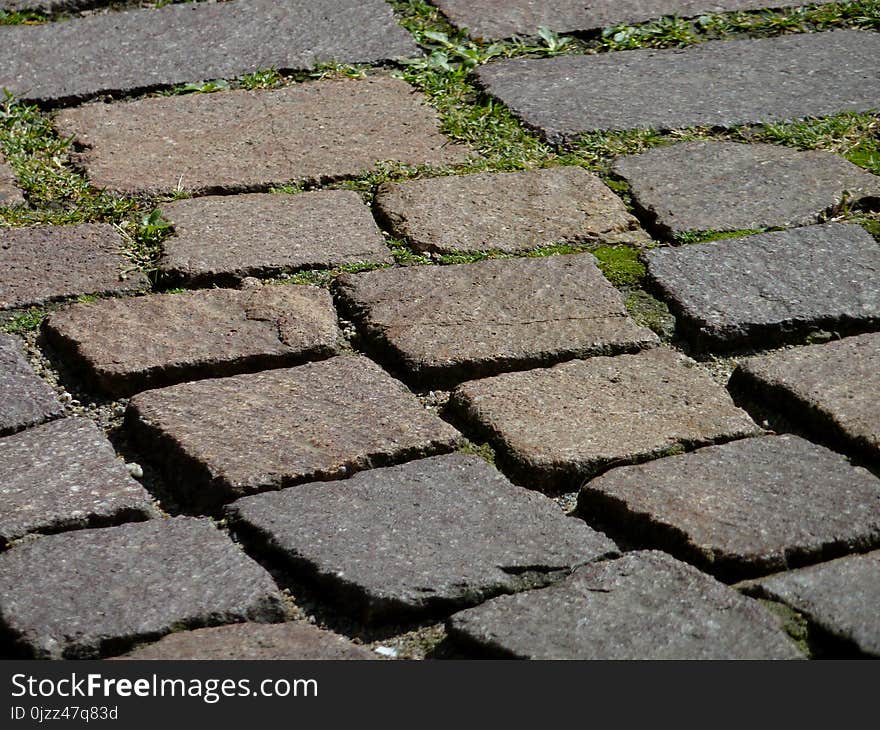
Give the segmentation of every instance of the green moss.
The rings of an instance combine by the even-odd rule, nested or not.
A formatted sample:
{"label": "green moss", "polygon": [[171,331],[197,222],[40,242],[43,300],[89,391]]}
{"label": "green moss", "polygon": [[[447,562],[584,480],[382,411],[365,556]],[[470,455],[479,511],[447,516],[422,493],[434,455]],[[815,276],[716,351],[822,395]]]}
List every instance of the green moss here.
{"label": "green moss", "polygon": [[625,299],[625,304],[628,312],[635,322],[642,326],[648,327],[665,341],[670,341],[674,334],[675,321],[666,304],[658,300],[643,290],[638,289],[630,292]]}
{"label": "green moss", "polygon": [[761,233],[768,229],[743,229],[745,230],[727,231],[708,230],[706,231],[690,231],[677,233],[673,235],[672,239],[675,244],[680,245],[686,245],[704,243],[732,238],[738,238]]}
{"label": "green moss", "polygon": [[800,651],[808,657],[812,656],[813,651],[810,645],[808,623],[803,615],[784,604],[776,601],[759,598],[757,599],[779,622],[781,627],[789,636]]}
{"label": "green moss", "polygon": [[496,463],[496,454],[493,448],[487,443],[474,443],[469,440],[465,440],[462,446],[458,449],[460,453],[478,456],[494,466]]}
{"label": "green moss", "polygon": [[644,264],[639,260],[639,254],[636,249],[625,246],[601,246],[591,251],[598,261],[599,267],[606,278],[616,287],[631,287],[641,285],[646,272]]}
{"label": "green moss", "polygon": [[284,285],[299,284],[320,286],[325,288],[330,286],[338,276],[348,273],[357,273],[387,268],[388,264],[379,264],[372,262],[356,262],[358,263],[345,264],[332,269],[315,269],[302,271],[287,277],[282,278],[272,282],[273,284]]}
{"label": "green moss", "polygon": [[38,307],[34,307],[22,312],[13,314],[10,318],[1,325],[3,331],[9,334],[15,334],[20,335],[29,332],[37,330],[48,313],[47,309]]}

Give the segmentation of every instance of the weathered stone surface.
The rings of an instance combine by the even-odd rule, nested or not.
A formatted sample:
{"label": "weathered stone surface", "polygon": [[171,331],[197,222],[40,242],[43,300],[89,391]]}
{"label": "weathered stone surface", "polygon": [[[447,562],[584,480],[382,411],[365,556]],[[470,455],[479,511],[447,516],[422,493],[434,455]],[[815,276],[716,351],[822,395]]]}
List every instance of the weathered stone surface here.
{"label": "weathered stone surface", "polygon": [[2,154],[0,154],[0,206],[8,206],[17,205],[24,202],[24,198],[22,193],[16,185],[16,179],[12,169],[6,162]]}
{"label": "weathered stone surface", "polygon": [[36,658],[87,658],[121,652],[136,642],[157,639],[173,630],[240,621],[278,621],[284,617],[283,598],[268,573],[239,549],[208,520],[180,517],[49,536],[15,546],[0,555],[0,617],[20,649]]}
{"label": "weathered stone surface", "polygon": [[309,286],[262,286],[241,291],[218,289],[73,304],[50,315],[42,326],[47,340],[87,377],[92,386],[114,396],[128,395],[141,390],[197,379],[292,365],[311,359],[323,359],[336,353],[341,335],[330,295],[326,290]]}
{"label": "weathered stone surface", "polygon": [[527,125],[536,128],[552,143],[569,141],[586,131],[649,128],[665,130],[694,126],[729,126],[821,116],[847,110],[866,111],[880,106],[880,79],[876,72],[876,59],[880,53],[880,40],[875,33],[846,30],[758,39],[707,42],[684,49],[626,51],[594,55],[563,56],[547,59],[515,59],[484,65],[476,72],[483,87],[510,107]]}
{"label": "weathered stone surface", "polygon": [[453,428],[425,410],[405,387],[363,356],[343,356],[294,368],[184,384],[134,396],[126,416],[128,424],[145,448],[162,455],[162,465],[185,501],[212,505],[258,491],[280,488],[303,482],[344,477],[354,471],[453,449],[461,437]]}
{"label": "weathered stone surface", "polygon": [[366,173],[379,161],[392,160],[407,164],[447,164],[465,159],[469,153],[462,147],[453,145],[439,132],[436,114],[407,83],[390,77],[373,77],[361,80],[328,80],[305,83],[271,91],[240,91],[154,98],[115,104],[91,104],[60,112],[55,121],[62,134],[75,136],[86,148],[76,159],[87,168],[92,184],[124,193],[160,193],[180,189],[196,193],[253,191],[292,181],[325,180]]}
{"label": "weathered stone surface", "polygon": [[29,11],[46,13],[73,12],[104,5],[109,5],[112,0],[0,0],[0,10],[11,12],[24,12]]}
{"label": "weathered stone surface", "polygon": [[648,463],[614,469],[587,483],[580,492],[579,513],[587,518],[616,525],[635,540],[664,549],[726,580],[751,577],[819,561],[855,550],[880,546],[880,480],[864,469],[851,466],[844,457],[793,435],[746,439]]}
{"label": "weathered stone surface", "polygon": [[534,659],[601,659],[610,660],[673,659],[792,659],[803,658],[769,613],[756,602],[663,553],[647,551],[630,553],[618,559],[583,566],[562,582],[545,589],[496,598],[480,606],[456,614],[448,621],[451,637],[503,656]]}
{"label": "weathered stone surface", "polygon": [[650,278],[677,317],[678,331],[699,347],[727,348],[741,346],[758,346],[795,339],[821,328],[840,332],[880,327],[880,246],[861,226],[833,223],[676,248],[663,248],[646,252],[645,257]]}
{"label": "weathered stone surface", "polygon": [[113,448],[101,431],[89,419],[67,418],[0,439],[0,543],[4,543],[34,532],[53,532],[82,527],[95,527],[128,521],[144,520],[159,515],[142,486],[130,477],[123,461],[117,459]]}
{"label": "weathered stone surface", "polygon": [[42,304],[82,294],[107,294],[147,289],[149,282],[141,272],[132,270],[132,266],[120,252],[123,242],[114,228],[107,224],[81,224],[68,226],[38,226],[26,228],[0,228],[0,269],[3,273],[0,283],[0,310]]}
{"label": "weathered stone surface", "polygon": [[349,480],[302,485],[282,491],[247,497],[229,507],[237,528],[289,566],[329,585],[343,604],[361,606],[368,621],[396,612],[439,612],[481,602],[491,596],[546,582],[556,573],[616,551],[614,543],[579,520],[564,515],[548,497],[514,486],[478,456],[452,454],[358,474]]}
{"label": "weathered stone surface", "polygon": [[161,204],[162,216],[174,225],[174,234],[163,242],[164,254],[161,264],[163,270],[176,278],[200,285],[215,283],[232,283],[249,276],[271,276],[293,272],[300,269],[327,268],[359,262],[392,263],[393,259],[369,211],[355,191],[327,190],[292,195],[280,194],[253,194],[190,199]]}
{"label": "weathered stone surface", "polygon": [[665,235],[692,230],[740,230],[810,224],[821,220],[823,214],[846,199],[852,202],[873,199],[880,201],[880,179],[837,155],[823,150],[800,151],[768,144],[741,144],[730,142],[707,141],[683,143],[656,148],[641,154],[617,159],[613,171],[629,182],[634,199]]}
{"label": "weathered stone surface", "polygon": [[26,359],[21,342],[15,337],[0,333],[0,436],[8,434],[62,415],[63,409],[50,386],[39,378],[33,371]]}
{"label": "weathered stone surface", "polygon": [[676,446],[690,448],[758,433],[757,427],[742,410],[735,407],[727,393],[689,358],[662,347],[637,354],[576,360],[550,368],[501,375],[460,385],[453,394],[452,405],[458,416],[496,442],[515,477],[537,488],[574,489],[587,477],[614,463],[636,462],[661,455]]}
{"label": "weathered stone surface", "polygon": [[279,624],[246,623],[199,629],[170,634],[159,641],[139,648],[121,658],[133,660],[325,660],[369,660],[378,658],[368,650],[355,644],[341,636],[317,628],[309,624],[288,622]]}
{"label": "weathered stone surface", "polygon": [[880,614],[877,609],[880,604],[880,550],[868,554],[847,557],[818,565],[772,576],[744,586],[747,592],[785,603],[806,616],[810,622],[820,627],[826,634],[855,647],[863,653],[880,657]]}
{"label": "weathered stone surface", "polygon": [[880,458],[880,334],[868,334],[819,345],[790,349],[764,356],[750,358],[740,363],[731,378],[731,388],[765,407],[778,408],[800,425],[809,428],[819,439],[839,441],[873,459]]}
{"label": "weathered stone surface", "polygon": [[341,304],[363,325],[371,344],[415,381],[433,384],[457,381],[581,357],[638,350],[659,340],[650,330],[636,325],[628,316],[620,293],[602,276],[591,254],[528,259],[496,260],[450,266],[397,268],[340,277],[337,281]]}
{"label": "weathered stone surface", "polygon": [[505,173],[480,173],[383,184],[379,189],[376,198],[377,211],[388,223],[395,234],[407,238],[417,250],[444,253],[459,251],[475,252],[492,250],[519,252],[554,243],[643,243],[649,240],[635,217],[628,213],[623,203],[598,177],[579,167],[558,167],[546,169]]}
{"label": "weathered stone surface", "polygon": [[322,0],[321,4],[302,0],[237,0],[233,2],[176,4],[167,7],[97,15],[41,25],[0,27],[0,86],[27,100],[69,102],[108,92],[128,92],[181,83],[233,77],[268,68],[283,70],[306,69],[323,62],[368,63],[415,55],[419,52],[412,38],[395,21],[390,7],[380,0]]}

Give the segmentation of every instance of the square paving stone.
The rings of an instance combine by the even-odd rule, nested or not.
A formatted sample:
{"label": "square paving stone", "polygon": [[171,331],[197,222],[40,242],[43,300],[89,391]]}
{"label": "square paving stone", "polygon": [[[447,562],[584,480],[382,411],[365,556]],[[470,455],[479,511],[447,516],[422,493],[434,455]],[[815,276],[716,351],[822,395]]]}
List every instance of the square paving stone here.
{"label": "square paving stone", "polygon": [[44,336],[69,363],[81,371],[91,385],[113,396],[126,396],[141,390],[197,379],[292,365],[311,359],[323,359],[336,353],[341,335],[331,297],[326,290],[309,286],[266,286],[243,290],[216,289],[73,304],[50,315],[43,323]]}
{"label": "square paving stone", "polygon": [[404,81],[388,77],[373,77],[361,80],[329,80],[310,82],[270,91],[236,91],[155,98],[112,104],[90,104],[58,113],[56,125],[63,136],[75,136],[85,149],[77,157],[95,186],[129,194],[168,193],[179,189],[193,193],[252,192],[289,182],[326,181],[368,173],[379,161],[395,161],[410,165],[455,163],[470,156],[465,148],[452,144],[440,133],[436,112]]}
{"label": "square paving stone", "polygon": [[572,567],[617,552],[614,543],[575,518],[564,515],[550,498],[515,486],[479,457],[453,454],[365,472],[343,481],[302,485],[290,489],[244,498],[227,508],[244,536],[291,568],[327,585],[344,606],[359,605],[367,620],[384,620],[393,614],[438,613],[481,602],[491,596],[546,583]]}
{"label": "square paving stone", "polygon": [[876,60],[880,53],[880,38],[877,33],[842,30],[758,39],[704,42],[684,49],[636,50],[590,55],[563,56],[546,59],[514,59],[483,65],[477,72],[478,81],[491,94],[506,104],[516,115],[554,144],[572,141],[583,132],[651,128],[661,131],[697,126],[729,127],[828,115],[844,111],[868,111],[880,106],[880,76],[876,72]]}
{"label": "square paving stone", "polygon": [[180,517],[49,536],[15,546],[0,555],[0,621],[20,650],[38,659],[93,658],[127,650],[135,642],[155,640],[171,631],[239,621],[281,621],[284,616],[283,597],[267,572],[242,551],[207,519]]}
{"label": "square paving stone", "polygon": [[867,334],[828,343],[784,350],[769,355],[751,358],[740,363],[730,380],[730,388],[748,400],[765,408],[778,409],[788,418],[809,429],[819,439],[841,444],[873,460],[880,460],[880,342],[880,334]]}
{"label": "square paving stone", "polygon": [[455,449],[461,438],[456,430],[423,408],[416,397],[372,362],[361,356],[343,356],[299,367],[190,383],[144,393],[133,398],[126,415],[128,425],[146,451],[162,454],[161,465],[185,501],[211,506],[256,492],[285,487],[302,482],[342,478],[356,471]]}
{"label": "square paving stone", "polygon": [[880,657],[880,558],[880,550],[867,554],[847,557],[810,567],[771,576],[743,586],[747,593],[782,602],[806,616],[811,623],[818,626],[826,635],[855,648],[865,654]]}
{"label": "square paving stone", "polygon": [[363,327],[371,345],[413,380],[425,384],[453,382],[592,355],[634,351],[659,341],[652,331],[635,324],[628,315],[621,295],[601,274],[592,255],[582,254],[531,259],[493,260],[469,264],[397,268],[340,277],[337,281],[340,302]]}
{"label": "square paving stone", "polygon": [[162,271],[191,284],[234,283],[248,276],[275,276],[303,269],[330,268],[353,263],[393,263],[393,259],[369,210],[355,191],[329,190],[290,195],[282,194],[250,194],[234,196],[216,196],[163,203],[161,209],[163,217],[174,225],[174,234],[163,242],[164,254],[161,264]]}
{"label": "square paving stone", "polygon": [[0,436],[15,432],[27,427],[35,425],[62,415],[64,410],[51,387],[36,375],[27,361],[22,343],[18,338],[0,333]]}
{"label": "square paving stone", "polygon": [[635,354],[570,361],[551,368],[506,374],[460,385],[453,394],[451,405],[455,414],[473,429],[488,437],[499,447],[511,473],[518,480],[536,488],[570,490],[578,487],[583,480],[612,465],[641,461],[663,455],[671,449],[690,448],[752,435],[760,431],[743,410],[735,407],[727,392],[692,360],[664,347]]}
{"label": "square paving stone", "polygon": [[823,150],[800,151],[774,145],[708,141],[683,143],[656,148],[641,154],[617,159],[612,170],[629,183],[635,201],[665,235],[697,230],[741,230],[811,224],[820,221],[825,213],[846,199],[852,202],[873,200],[880,202],[880,179],[837,155]]}
{"label": "square paving stone", "polygon": [[68,226],[39,226],[24,228],[0,228],[0,269],[3,273],[0,279],[0,310],[39,305],[83,294],[111,294],[141,290],[149,288],[149,282],[142,272],[133,270],[133,266],[121,253],[123,240],[110,224],[81,224]]}
{"label": "square paving stone", "polygon": [[758,347],[793,340],[817,330],[853,331],[880,327],[880,246],[862,226],[833,223],[676,248],[661,248],[644,253],[649,277],[676,316],[678,332],[697,346],[722,349],[741,346]]}
{"label": "square paving stone", "polygon": [[141,521],[159,515],[143,487],[130,476],[124,462],[116,458],[113,447],[96,425],[84,418],[67,418],[0,439],[0,545],[33,532],[48,533],[83,527],[97,527],[129,521]]}
{"label": "square paving stone", "polygon": [[595,175],[579,167],[556,167],[547,169],[504,173],[480,173],[382,184],[378,191],[375,204],[379,215],[386,220],[395,235],[406,238],[416,250],[442,253],[491,251],[520,252],[555,243],[646,243],[649,239],[639,226],[637,219],[628,213],[622,201]]}
{"label": "square paving stone", "polygon": [[0,154],[0,206],[7,206],[18,205],[24,203],[24,198],[21,190],[17,187],[15,175],[12,169],[5,160],[2,154]]}
{"label": "square paving stone", "polygon": [[510,658],[541,659],[667,660],[672,659],[803,659],[774,619],[762,606],[689,566],[659,552],[632,552],[618,559],[583,566],[565,580],[548,588],[498,598],[454,615],[449,621],[450,636],[456,641]]}
{"label": "square paving stone", "polygon": [[582,487],[578,512],[587,519],[612,524],[639,543],[662,548],[726,580],[735,580],[808,564],[849,552],[880,546],[880,480],[865,469],[851,466],[843,456],[792,435],[746,439],[652,462],[613,469]]}
{"label": "square paving stone", "polygon": [[27,101],[70,102],[109,92],[131,92],[182,83],[234,77],[269,68],[284,70],[307,69],[324,62],[369,63],[417,55],[418,49],[411,36],[396,23],[391,8],[380,0],[321,0],[320,4],[306,0],[238,0],[234,2],[174,4],[163,8],[108,13],[39,25],[0,26],[0,84]]}

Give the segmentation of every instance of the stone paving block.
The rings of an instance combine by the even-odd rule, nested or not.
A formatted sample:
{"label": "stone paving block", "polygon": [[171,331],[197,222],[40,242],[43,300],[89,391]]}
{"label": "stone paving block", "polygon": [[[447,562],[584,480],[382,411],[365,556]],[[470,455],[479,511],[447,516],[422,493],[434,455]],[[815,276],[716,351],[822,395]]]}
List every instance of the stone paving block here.
{"label": "stone paving block", "polygon": [[2,154],[0,154],[0,206],[9,206],[21,204],[25,202],[21,190],[17,187],[15,175],[12,169],[5,160]]}
{"label": "stone paving block", "polygon": [[880,546],[880,480],[865,469],[851,466],[843,456],[792,435],[746,439],[637,465],[613,469],[582,487],[578,512],[587,519],[616,525],[636,542],[664,549],[726,580],[736,580],[808,564],[856,550]]}
{"label": "stone paving block", "polygon": [[480,606],[456,614],[448,621],[452,639],[505,657],[535,659],[671,660],[676,659],[803,659],[772,616],[759,603],[739,595],[736,591],[661,552],[632,552],[616,560],[599,562],[579,568],[567,579],[545,589],[496,598]]}
{"label": "stone paving block", "polygon": [[611,465],[641,461],[659,456],[674,448],[691,448],[750,435],[760,432],[745,412],[735,407],[726,391],[692,360],[664,347],[635,354],[570,361],[551,368],[506,374],[460,385],[453,393],[451,405],[457,417],[496,444],[514,477],[532,487],[553,490],[576,489],[584,479]]}
{"label": "stone paving block", "polygon": [[152,98],[114,104],[90,104],[58,113],[55,123],[62,135],[75,137],[86,149],[75,157],[87,170],[93,185],[131,194],[174,192],[177,188],[194,193],[253,192],[281,183],[334,179],[366,173],[381,161],[389,160],[409,164],[449,164],[467,159],[469,153],[440,134],[436,112],[406,82],[388,77],[310,82],[270,91],[244,91]]}
{"label": "stone paving block", "polygon": [[330,268],[353,263],[393,263],[393,259],[369,210],[355,191],[327,190],[290,195],[282,194],[251,194],[190,199],[161,204],[162,216],[174,225],[174,234],[163,242],[164,254],[160,267],[173,277],[198,285],[217,283],[235,283],[248,276],[276,276],[304,269]]}
{"label": "stone paving block", "polygon": [[674,248],[655,249],[644,254],[650,279],[677,317],[678,332],[699,347],[724,348],[746,346],[759,347],[795,339],[820,329],[846,331],[880,327],[880,245],[860,226],[834,223]]}
{"label": "stone paving block", "polygon": [[144,393],[133,398],[126,415],[128,425],[144,448],[162,455],[162,466],[178,491],[181,499],[210,507],[249,494],[309,481],[343,478],[355,471],[451,450],[461,441],[458,431],[427,411],[405,387],[363,356],[343,356],[299,367],[190,383]]}
{"label": "stone paving block", "polygon": [[515,486],[479,457],[453,454],[362,473],[343,481],[302,485],[285,490],[245,498],[228,507],[237,530],[283,564],[329,586],[342,605],[361,607],[366,620],[382,620],[399,613],[437,613],[481,602],[494,595],[543,584],[572,567],[617,552],[614,543],[579,520],[565,515],[548,497]]}
{"label": "stone paving block", "polygon": [[706,141],[684,143],[659,147],[638,155],[622,157],[615,162],[613,171],[629,183],[635,202],[665,235],[698,230],[741,230],[811,224],[820,221],[824,213],[843,202],[880,201],[880,179],[837,155],[823,150],[800,151],[769,144],[742,144],[731,142]]}
{"label": "stone paving block", "polygon": [[15,337],[0,333],[0,437],[63,415],[63,409],[51,387],[36,375],[27,360],[21,341]]}
{"label": "stone paving block", "polygon": [[659,341],[652,331],[635,324],[628,316],[621,295],[601,274],[592,255],[584,254],[530,259],[493,260],[461,265],[398,268],[343,276],[337,280],[339,301],[363,327],[371,345],[408,377],[420,383],[452,382],[558,362],[576,357],[634,351]]}
{"label": "stone paving block", "polygon": [[174,630],[241,621],[278,621],[284,619],[283,597],[267,572],[248,557],[208,520],[182,517],[49,536],[14,546],[0,556],[0,621],[22,651],[37,659],[90,658],[123,652],[136,642],[154,640]]}
{"label": "stone paving block", "polygon": [[729,127],[742,124],[771,122],[827,115],[843,111],[867,111],[880,105],[880,77],[876,72],[876,59],[880,53],[880,38],[877,33],[845,30],[757,39],[706,42],[683,49],[625,51],[593,55],[562,56],[548,59],[513,59],[481,66],[476,75],[484,89],[510,107],[526,124],[538,130],[551,143],[568,142],[587,131],[653,128],[661,131],[696,126]]}
{"label": "stone paving block", "polygon": [[880,614],[877,609],[880,604],[880,550],[868,554],[846,557],[818,565],[771,576],[743,586],[747,593],[783,602],[807,617],[810,622],[820,627],[827,635],[855,647],[864,654],[880,657]]}
{"label": "stone paving block", "polygon": [[3,273],[0,283],[0,310],[44,304],[70,297],[86,294],[111,294],[141,290],[149,287],[149,282],[141,272],[133,270],[132,264],[119,252],[124,241],[110,224],[80,224],[68,226],[39,226],[24,228],[0,228],[0,269]]}
{"label": "stone paving block", "polygon": [[323,359],[336,353],[341,335],[331,297],[326,290],[310,286],[265,286],[243,290],[217,289],[72,304],[52,314],[44,321],[43,332],[48,342],[65,358],[67,363],[80,370],[92,386],[114,396],[129,395],[137,391],[193,380],[297,364],[310,359]]}
{"label": "stone paving block", "polygon": [[48,533],[83,527],[97,527],[120,522],[145,520],[159,515],[143,487],[130,476],[124,462],[116,458],[113,447],[94,423],[84,418],[66,418],[0,439],[0,544],[37,532]]}
{"label": "stone paving block", "polygon": [[416,250],[443,253],[462,251],[475,252],[493,250],[516,253],[555,243],[646,243],[649,239],[619,198],[595,175],[579,167],[557,167],[548,169],[503,173],[480,173],[383,184],[378,191],[375,204],[379,215],[387,221],[395,235],[406,238]]}
{"label": "stone paving block", "polygon": [[319,3],[302,0],[237,0],[219,3],[181,3],[162,8],[110,13],[33,26],[18,25],[0,27],[0,88],[5,87],[25,100],[68,103],[106,92],[131,92],[181,83],[234,77],[269,68],[284,70],[307,69],[324,62],[369,63],[417,55],[418,49],[412,37],[396,23],[391,8],[380,0],[323,0]]}
{"label": "stone paving block", "polygon": [[769,355],[750,358],[740,363],[730,381],[730,388],[745,398],[766,408],[778,409],[788,418],[807,428],[820,439],[838,442],[874,460],[880,460],[880,340],[880,334],[868,334],[827,343],[779,351]]}

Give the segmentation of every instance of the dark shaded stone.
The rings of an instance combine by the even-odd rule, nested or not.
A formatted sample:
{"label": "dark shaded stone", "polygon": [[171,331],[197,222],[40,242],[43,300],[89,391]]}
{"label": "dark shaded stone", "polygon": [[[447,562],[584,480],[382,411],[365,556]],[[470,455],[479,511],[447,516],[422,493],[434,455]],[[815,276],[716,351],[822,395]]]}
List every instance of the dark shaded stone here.
{"label": "dark shaded stone", "polygon": [[336,353],[341,335],[330,295],[326,290],[309,286],[263,286],[242,291],[218,289],[73,304],[52,314],[44,321],[43,331],[49,342],[86,376],[93,386],[113,396],[129,395],[140,390],[208,377],[240,373],[295,364],[311,359],[323,359]]}
{"label": "dark shaded stone", "polygon": [[130,92],[182,83],[234,77],[269,68],[284,70],[307,69],[324,62],[367,63],[417,55],[418,49],[410,35],[396,24],[390,7],[380,0],[322,0],[321,4],[302,0],[239,0],[217,3],[182,3],[161,8],[117,12],[33,26],[19,25],[0,27],[0,88],[5,87],[22,99],[36,101],[71,102],[108,92]]}
{"label": "dark shaded stone", "polygon": [[63,409],[51,387],[34,373],[27,360],[21,342],[15,337],[0,333],[0,436],[15,432],[27,427],[35,425],[62,415]]}
{"label": "dark shaded stone", "polygon": [[745,412],[735,407],[726,391],[711,379],[693,360],[663,347],[635,354],[570,361],[551,368],[506,374],[463,384],[454,391],[451,405],[457,416],[496,444],[514,477],[535,488],[569,490],[577,488],[583,480],[609,466],[653,458],[679,448],[691,448],[750,435],[760,432]]}
{"label": "dark shaded stone", "polygon": [[414,380],[423,383],[452,382],[591,355],[634,351],[659,341],[650,330],[636,325],[627,315],[622,296],[601,274],[592,255],[582,254],[531,259],[493,260],[461,265],[398,268],[340,277],[337,281],[341,303],[364,328],[369,341]]}
{"label": "dark shaded stone", "polygon": [[9,206],[21,204],[25,202],[21,190],[17,187],[16,180],[13,170],[6,162],[2,154],[0,154],[0,206]]}
{"label": "dark shaded stone", "polygon": [[0,9],[9,12],[36,12],[48,14],[62,12],[74,12],[110,4],[113,0],[0,0]]}
{"label": "dark shaded stone", "polygon": [[353,263],[392,263],[393,259],[369,210],[355,191],[327,190],[292,195],[278,194],[257,194],[190,199],[161,204],[162,215],[174,225],[174,234],[163,242],[164,254],[160,267],[174,277],[198,285],[207,285],[216,282],[233,283],[249,276],[275,276],[303,269],[330,268]]}
{"label": "dark shaded stone", "polygon": [[861,226],[834,223],[674,248],[655,249],[644,254],[650,278],[677,317],[678,332],[699,347],[721,348],[757,346],[789,341],[823,328],[839,332],[876,328],[880,323],[880,246]]}
{"label": "dark shaded stone", "polygon": [[0,555],[0,614],[4,626],[21,650],[38,659],[89,658],[122,652],[136,642],[154,640],[174,630],[241,621],[276,621],[284,619],[283,598],[268,573],[249,558],[208,520],[180,517],[45,537],[15,546]]}
{"label": "dark shaded stone", "polygon": [[43,304],[83,294],[108,294],[142,290],[149,286],[148,280],[140,271],[136,271],[120,252],[124,242],[111,224],[81,224],[68,226],[38,226],[26,228],[0,228],[0,269],[3,273],[0,283],[0,310]]}
{"label": "dark shaded stone", "polygon": [[395,235],[406,238],[416,250],[444,253],[489,251],[520,252],[555,243],[646,243],[649,239],[618,197],[596,176],[580,167],[557,167],[546,169],[504,173],[480,173],[383,184],[378,190],[375,203],[378,212],[389,224]]}
{"label": "dark shaded stone", "polygon": [[534,659],[603,659],[607,660],[680,659],[793,659],[803,658],[772,617],[760,604],[661,552],[633,552],[615,560],[590,564],[577,569],[569,578],[546,589],[496,598],[478,607],[455,614],[448,622],[451,638],[506,657]]}
{"label": "dark shaded stone", "polygon": [[636,203],[665,235],[694,230],[742,230],[810,224],[821,221],[825,213],[843,201],[858,202],[872,199],[880,202],[880,179],[835,154],[823,150],[800,151],[768,144],[742,144],[730,142],[706,141],[662,146],[637,155],[620,158],[614,164],[613,171],[628,182]]}
{"label": "dark shaded stone", "polygon": [[124,463],[117,458],[113,448],[101,431],[89,419],[67,418],[0,439],[0,543],[8,542],[33,532],[51,532],[143,520],[158,516],[158,511],[152,506],[148,493],[129,474]]}
{"label": "dark shaded stone", "polygon": [[369,172],[379,161],[392,160],[411,165],[452,163],[466,159],[469,153],[439,133],[436,113],[406,82],[385,76],[358,80],[330,80],[310,82],[271,91],[245,91],[152,98],[114,104],[90,104],[58,113],[56,124],[61,134],[74,136],[86,149],[75,159],[86,168],[93,185],[131,194],[172,192],[178,189],[195,193],[255,191],[290,182],[323,181]]}
{"label": "dark shaded stone", "polygon": [[361,607],[367,620],[379,620],[395,613],[438,613],[480,602],[494,595],[548,582],[562,571],[616,551],[614,543],[576,519],[564,515],[548,497],[511,485],[502,475],[477,456],[451,454],[358,474],[348,480],[301,485],[290,489],[245,498],[228,507],[237,528],[290,567],[328,585],[342,604]]}
{"label": "dark shaded stone", "polygon": [[742,124],[771,122],[832,114],[843,111],[867,111],[880,106],[880,79],[876,72],[876,59],[880,53],[880,37],[871,32],[842,30],[758,39],[706,42],[683,49],[625,51],[593,55],[562,56],[548,59],[513,59],[481,66],[476,74],[484,88],[511,108],[525,123],[541,132],[551,143],[563,143],[589,131],[653,128],[661,131],[696,126],[729,127]]}
{"label": "dark shaded stone", "polygon": [[415,397],[401,384],[363,356],[345,356],[292,368],[185,384],[143,393],[133,398],[126,415],[128,425],[145,449],[162,455],[161,464],[183,500],[211,506],[254,492],[276,489],[308,481],[340,478],[359,470],[454,449],[461,437],[453,428],[425,410]]}

